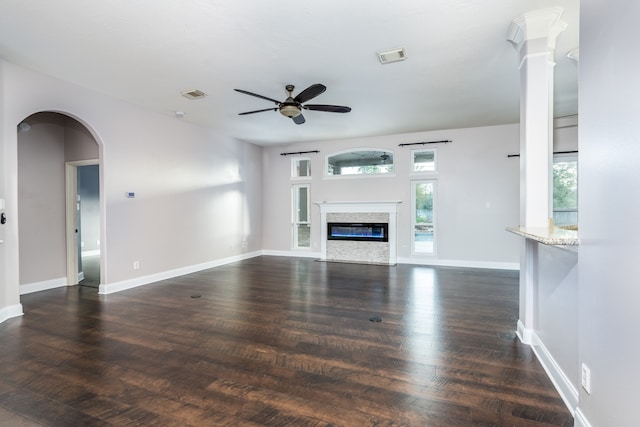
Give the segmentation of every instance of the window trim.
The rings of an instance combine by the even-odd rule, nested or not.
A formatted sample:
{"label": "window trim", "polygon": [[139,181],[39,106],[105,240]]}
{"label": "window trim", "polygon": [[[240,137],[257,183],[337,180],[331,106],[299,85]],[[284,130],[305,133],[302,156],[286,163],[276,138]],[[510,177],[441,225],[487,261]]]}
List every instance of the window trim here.
{"label": "window trim", "polygon": [[[420,176],[437,175],[438,173],[438,159],[437,148],[419,148],[410,150],[410,175]],[[433,152],[434,158],[434,171],[415,171],[415,154],[421,152]]]}
{"label": "window trim", "polygon": [[[302,180],[311,179],[312,176],[311,159],[310,157],[292,157],[291,160],[291,172],[290,177],[294,180]],[[297,167],[299,162],[305,160],[309,162],[308,165],[309,165],[308,169],[309,175],[302,176],[296,174],[298,169]]]}
{"label": "window trim", "polygon": [[[310,251],[312,247],[311,224],[311,218],[312,213],[311,210],[310,191],[311,183],[297,183],[292,185],[291,214],[292,215],[291,220],[291,244],[292,250],[297,250]],[[307,221],[298,221],[299,189],[302,188],[307,188]],[[299,242],[298,225],[303,224],[308,225],[310,234],[309,237],[309,246],[299,246]]]}
{"label": "window trim", "polygon": [[[575,212],[577,218],[579,218],[579,183],[578,179],[579,175],[579,158],[578,153],[560,153],[556,154],[553,154],[552,163],[552,169],[556,162],[567,162],[576,161],[576,179],[577,183],[576,194],[576,208],[556,208],[553,204],[553,178],[552,180],[551,209],[552,213],[552,217],[555,218],[555,212]],[[558,224],[561,225],[578,225],[576,224]]]}
{"label": "window trim", "polygon": [[[414,179],[410,180],[411,190],[411,206],[410,243],[411,255],[417,257],[437,257],[437,234],[437,218],[438,196],[437,198],[438,187],[436,179]],[[433,217],[432,224],[433,222],[433,252],[416,252],[415,241],[416,211],[416,200],[415,193],[417,184],[429,183],[433,185],[433,209],[432,213]]]}
{"label": "window trim", "polygon": [[[386,148],[377,147],[366,147],[364,148],[352,148],[333,152],[326,155],[324,159],[323,178],[328,179],[351,179],[356,178],[358,179],[365,178],[396,177],[396,154],[394,150]],[[365,152],[367,151],[382,152],[391,154],[394,160],[392,164],[393,168],[393,172],[387,173],[373,173],[336,175],[332,174],[329,174],[329,158],[337,155],[356,152]]]}

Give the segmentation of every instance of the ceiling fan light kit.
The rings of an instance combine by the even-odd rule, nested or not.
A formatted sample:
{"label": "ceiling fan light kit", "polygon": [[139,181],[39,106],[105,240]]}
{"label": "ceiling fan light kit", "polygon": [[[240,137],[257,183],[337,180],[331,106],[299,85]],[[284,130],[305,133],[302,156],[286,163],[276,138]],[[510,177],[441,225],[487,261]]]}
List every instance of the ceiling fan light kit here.
{"label": "ceiling fan light kit", "polygon": [[283,102],[261,95],[239,89],[234,89],[235,91],[276,103],[276,107],[239,113],[239,115],[244,115],[268,111],[278,111],[284,116],[292,119],[296,125],[305,123],[305,119],[302,113],[302,109],[330,112],[345,113],[351,111],[351,107],[331,105],[315,104],[302,105],[306,102],[326,91],[326,86],[318,83],[310,86],[301,92],[295,97],[292,96],[292,92],[296,88],[292,85],[287,85],[285,88],[288,93],[288,97]]}
{"label": "ceiling fan light kit", "polygon": [[279,110],[281,114],[287,117],[291,118],[297,116],[301,114],[301,111],[299,107],[294,104],[288,104],[282,103],[279,109]]}

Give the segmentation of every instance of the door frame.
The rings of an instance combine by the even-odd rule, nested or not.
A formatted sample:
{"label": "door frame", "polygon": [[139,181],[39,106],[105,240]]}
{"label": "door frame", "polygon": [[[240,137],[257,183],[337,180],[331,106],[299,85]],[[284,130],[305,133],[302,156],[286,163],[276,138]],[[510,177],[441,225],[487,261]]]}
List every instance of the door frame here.
{"label": "door frame", "polygon": [[82,160],[65,162],[65,189],[66,201],[65,205],[66,209],[66,250],[67,286],[73,286],[79,284],[78,260],[79,252],[77,223],[78,225],[77,210],[77,168],[80,166],[99,165],[99,159]]}

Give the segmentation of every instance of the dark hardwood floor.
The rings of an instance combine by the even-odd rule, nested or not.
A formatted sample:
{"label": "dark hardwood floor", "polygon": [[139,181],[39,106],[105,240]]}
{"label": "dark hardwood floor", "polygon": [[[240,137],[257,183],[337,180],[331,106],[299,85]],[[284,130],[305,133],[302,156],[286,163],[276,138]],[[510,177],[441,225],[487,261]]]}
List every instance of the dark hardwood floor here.
{"label": "dark hardwood floor", "polygon": [[518,309],[518,277],[517,272],[400,265],[395,267],[319,262],[313,260],[278,257],[256,258],[107,296],[98,296],[95,289],[83,287],[61,288],[22,296],[25,315],[0,324],[0,426],[513,426],[572,426],[574,421],[529,347],[521,344],[514,334]]}

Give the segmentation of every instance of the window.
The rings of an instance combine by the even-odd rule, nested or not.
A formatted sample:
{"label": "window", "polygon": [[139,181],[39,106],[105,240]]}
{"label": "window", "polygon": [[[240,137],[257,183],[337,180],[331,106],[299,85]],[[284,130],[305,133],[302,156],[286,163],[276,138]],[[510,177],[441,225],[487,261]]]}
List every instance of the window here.
{"label": "window", "polygon": [[412,150],[412,171],[420,173],[423,172],[436,172],[436,150],[432,149],[421,149],[419,150]]}
{"label": "window", "polygon": [[574,154],[556,154],[553,158],[553,222],[558,225],[578,225],[578,156]]}
{"label": "window", "polygon": [[292,158],[292,177],[311,177],[311,163],[310,159],[306,158]]}
{"label": "window", "polygon": [[436,182],[431,180],[412,181],[412,253],[417,254],[435,254],[435,196]]}
{"label": "window", "polygon": [[381,149],[370,149],[368,150],[351,150],[331,155],[327,157],[327,175],[361,175],[392,174],[394,171],[394,163],[393,152]]}
{"label": "window", "polygon": [[309,196],[310,184],[299,184],[297,185],[293,185],[293,195],[292,199],[293,215],[293,248],[310,248],[310,208]]}
{"label": "window", "polygon": [[553,217],[555,225],[578,225],[578,159],[576,155],[572,154],[568,155],[562,154],[554,155],[553,170]]}

